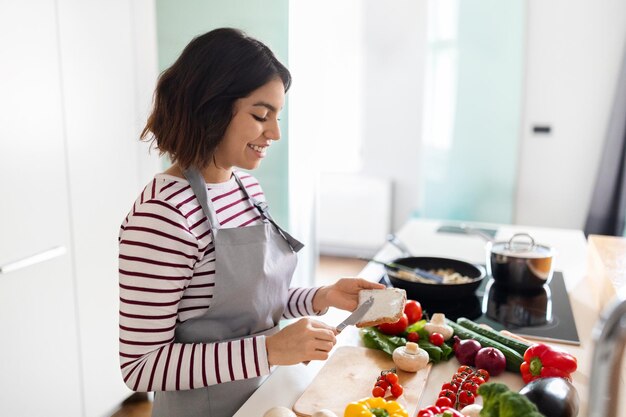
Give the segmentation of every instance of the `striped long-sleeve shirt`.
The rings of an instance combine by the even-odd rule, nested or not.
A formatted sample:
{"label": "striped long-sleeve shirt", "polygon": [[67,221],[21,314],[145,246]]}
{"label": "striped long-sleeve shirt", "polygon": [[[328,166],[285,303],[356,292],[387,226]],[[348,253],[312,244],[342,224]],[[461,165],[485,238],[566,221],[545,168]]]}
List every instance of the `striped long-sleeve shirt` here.
{"label": "striped long-sleeve shirt", "polygon": [[[205,215],[186,180],[160,173],[145,187],[122,224],[119,236],[119,286],[120,298],[119,321],[119,350],[122,375],[128,387],[135,391],[185,390],[236,380],[265,375],[270,372],[264,336],[249,337],[237,341],[210,343],[175,343],[174,336],[176,324],[203,314],[210,307],[215,283],[215,258],[212,237]],[[261,224],[262,220],[258,212],[243,194],[233,176],[228,182],[208,185],[208,196],[211,201],[221,228],[242,227]],[[292,318],[315,314],[312,304],[317,288],[291,288],[283,317]],[[257,180],[248,174],[238,173],[250,196],[264,201],[263,192]]]}

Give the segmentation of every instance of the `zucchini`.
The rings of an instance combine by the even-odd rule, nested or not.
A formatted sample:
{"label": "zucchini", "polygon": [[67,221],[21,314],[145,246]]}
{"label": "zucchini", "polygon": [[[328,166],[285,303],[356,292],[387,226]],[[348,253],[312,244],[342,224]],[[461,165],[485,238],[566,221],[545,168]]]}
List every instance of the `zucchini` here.
{"label": "zucchini", "polygon": [[479,342],[482,347],[492,347],[496,348],[502,352],[506,359],[506,370],[517,373],[521,373],[520,366],[523,362],[523,356],[514,350],[492,339],[486,337],[462,326],[446,318],[446,323],[453,328],[455,335],[462,339],[473,339]]}
{"label": "zucchini", "polygon": [[492,329],[484,327],[466,318],[462,317],[455,321],[460,325],[466,328],[498,342],[510,348],[523,356],[525,352],[531,345],[527,343],[508,337]]}

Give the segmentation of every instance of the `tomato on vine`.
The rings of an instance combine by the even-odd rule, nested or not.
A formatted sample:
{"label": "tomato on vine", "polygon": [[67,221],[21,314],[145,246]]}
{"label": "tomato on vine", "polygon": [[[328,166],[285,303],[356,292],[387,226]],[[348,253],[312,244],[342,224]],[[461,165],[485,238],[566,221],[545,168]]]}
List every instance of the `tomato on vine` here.
{"label": "tomato on vine", "polygon": [[398,381],[398,377],[396,373],[390,372],[386,374],[385,375],[385,380],[391,385],[396,384]]}
{"label": "tomato on vine", "polygon": [[483,378],[484,382],[487,382],[489,379],[489,372],[483,369],[477,369],[475,372],[476,375],[482,378]]}
{"label": "tomato on vine", "polygon": [[450,398],[444,397],[439,397],[436,402],[435,405],[439,407],[453,407],[454,403],[453,402]]}
{"label": "tomato on vine", "polygon": [[456,382],[453,381],[446,383],[445,382],[442,386],[442,391],[445,390],[452,390],[450,391],[455,392],[458,390],[459,386],[460,385]]}
{"label": "tomato on vine", "polygon": [[467,405],[473,404],[475,400],[475,396],[470,391],[466,390],[462,390],[459,394],[458,396],[458,400],[460,404],[464,406]]}
{"label": "tomato on vine", "polygon": [[[481,385],[486,382],[486,378],[485,380],[483,377],[477,375],[473,375],[470,379],[470,380],[478,385]],[[487,379],[489,378],[488,373],[487,375]]]}
{"label": "tomato on vine", "polygon": [[450,399],[452,403],[455,403],[456,401],[456,395],[454,391],[447,389],[440,391],[438,398],[445,397]]}
{"label": "tomato on vine", "polygon": [[386,389],[384,389],[378,385],[374,387],[372,391],[372,396],[375,397],[384,397],[385,395]]}
{"label": "tomato on vine", "polygon": [[403,393],[403,387],[399,384],[398,383],[394,383],[391,387],[391,392],[392,396],[396,398],[400,397]]}
{"label": "tomato on vine", "polygon": [[388,389],[390,389],[391,395],[397,398],[403,394],[403,387],[399,383],[399,379],[397,374],[395,373],[396,369],[394,368],[387,370],[383,370],[377,378],[374,388],[372,390],[372,397],[385,397]]}
{"label": "tomato on vine", "polygon": [[469,380],[471,381],[466,382],[462,385],[462,389],[465,390],[472,392],[472,394],[476,395],[479,385],[475,381]]}

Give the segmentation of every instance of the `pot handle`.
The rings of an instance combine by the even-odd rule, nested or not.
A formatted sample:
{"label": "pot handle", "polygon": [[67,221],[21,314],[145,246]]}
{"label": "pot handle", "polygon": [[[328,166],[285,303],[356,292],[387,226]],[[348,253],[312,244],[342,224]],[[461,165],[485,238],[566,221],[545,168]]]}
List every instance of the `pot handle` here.
{"label": "pot handle", "polygon": [[[507,245],[507,249],[513,251],[526,251],[531,250],[535,247],[535,243],[534,238],[527,233],[515,233],[509,240]],[[520,240],[520,238],[527,238],[531,241]]]}

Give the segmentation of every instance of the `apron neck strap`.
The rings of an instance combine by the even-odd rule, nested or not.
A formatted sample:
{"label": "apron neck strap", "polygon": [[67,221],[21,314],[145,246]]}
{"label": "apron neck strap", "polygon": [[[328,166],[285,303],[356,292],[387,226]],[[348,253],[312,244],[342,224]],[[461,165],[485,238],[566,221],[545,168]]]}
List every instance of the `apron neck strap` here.
{"label": "apron neck strap", "polygon": [[[184,176],[188,181],[206,216],[212,230],[219,226],[215,212],[209,206],[205,179],[198,170],[193,167],[183,171]],[[277,224],[270,215],[267,203],[260,201],[249,195],[246,188],[243,184],[238,176],[233,171],[233,175],[242,192],[268,221],[272,224],[286,241],[294,252],[298,252],[304,245],[294,238]]]}
{"label": "apron neck strap", "polygon": [[267,203],[263,201],[260,201],[253,197],[248,193],[246,188],[239,178],[235,172],[232,172],[236,180],[245,197],[247,197],[252,204],[254,205],[264,218],[265,218],[275,227],[282,237],[283,237],[294,252],[297,252],[304,247],[304,245],[279,226],[274,220],[269,212],[269,207]]}
{"label": "apron neck strap", "polygon": [[260,201],[255,198],[249,194],[245,186],[240,179],[237,174],[233,170],[233,175],[241,190],[245,197],[249,199],[252,204],[257,208],[263,217],[272,222],[274,222],[269,212],[269,208],[266,202]]}

